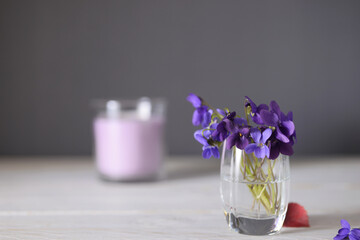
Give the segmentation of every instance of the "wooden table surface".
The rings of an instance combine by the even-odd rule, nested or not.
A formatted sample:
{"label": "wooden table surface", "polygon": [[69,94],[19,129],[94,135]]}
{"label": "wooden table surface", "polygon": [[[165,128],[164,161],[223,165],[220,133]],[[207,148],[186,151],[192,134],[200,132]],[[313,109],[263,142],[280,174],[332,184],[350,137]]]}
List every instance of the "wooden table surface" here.
{"label": "wooden table surface", "polygon": [[291,201],[295,201],[305,206],[310,217],[310,228],[284,228],[280,234],[274,236],[260,237],[242,235],[228,229],[222,212],[219,191],[219,161],[188,157],[174,157],[168,158],[165,165],[168,176],[162,181],[142,183],[111,183],[102,181],[98,178],[91,158],[69,158],[50,157],[32,158],[19,158],[1,157],[0,162],[0,239],[126,239],[295,239],[332,239],[336,234],[340,226],[340,219],[345,218],[355,227],[360,227],[360,157],[347,158],[343,157],[321,158],[291,159]]}

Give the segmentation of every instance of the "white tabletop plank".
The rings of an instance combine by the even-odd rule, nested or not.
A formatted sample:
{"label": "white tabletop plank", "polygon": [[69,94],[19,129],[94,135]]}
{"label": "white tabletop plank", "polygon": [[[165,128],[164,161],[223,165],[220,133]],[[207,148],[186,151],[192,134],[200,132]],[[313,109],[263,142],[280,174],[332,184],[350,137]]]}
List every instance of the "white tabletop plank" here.
{"label": "white tabletop plank", "polygon": [[347,218],[354,227],[360,227],[360,158],[323,158],[291,159],[291,199],[305,206],[310,216],[310,228],[285,228],[279,235],[267,237],[252,237],[238,234],[228,229],[222,212],[219,191],[219,162],[215,160],[206,160],[188,157],[174,157],[165,161],[168,177],[161,181],[142,183],[110,183],[99,180],[92,162],[89,158],[9,158],[1,157],[0,162],[0,239],[169,239],[332,239],[340,226],[339,222],[341,218]]}

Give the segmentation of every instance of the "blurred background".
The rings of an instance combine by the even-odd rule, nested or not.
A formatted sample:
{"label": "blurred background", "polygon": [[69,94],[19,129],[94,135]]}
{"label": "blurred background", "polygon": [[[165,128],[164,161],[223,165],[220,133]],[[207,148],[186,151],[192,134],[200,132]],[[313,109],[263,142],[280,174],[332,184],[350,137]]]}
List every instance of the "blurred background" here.
{"label": "blurred background", "polygon": [[202,0],[193,1],[87,0],[58,1],[50,0],[0,0],[0,155],[90,155],[92,151],[92,133],[91,129],[93,113],[90,107],[90,100],[101,98],[137,98],[141,96],[164,97],[168,100],[167,144],[169,155],[200,155],[202,146],[193,140],[194,128],[191,123],[193,108],[185,99],[189,92],[197,93],[214,106],[231,108],[242,113],[244,96],[249,96],[257,103],[268,103],[272,100],[277,100],[283,111],[294,110],[294,118],[297,129],[298,143],[295,147],[296,155],[348,155],[360,153],[360,127],[357,123],[360,116],[359,104],[360,100],[360,1],[331,1],[327,0],[311,1],[224,1]]}

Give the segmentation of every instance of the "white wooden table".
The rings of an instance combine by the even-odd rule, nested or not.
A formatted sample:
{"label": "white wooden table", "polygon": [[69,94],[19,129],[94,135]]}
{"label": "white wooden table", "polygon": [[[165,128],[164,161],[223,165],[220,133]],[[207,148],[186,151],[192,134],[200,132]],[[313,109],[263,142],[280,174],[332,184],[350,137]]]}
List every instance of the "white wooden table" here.
{"label": "white wooden table", "polygon": [[332,239],[336,234],[340,226],[339,220],[344,217],[355,227],[360,227],[360,158],[322,158],[292,159],[291,199],[305,206],[310,216],[310,228],[286,228],[278,235],[266,237],[253,237],[239,234],[228,229],[223,215],[219,193],[219,161],[185,157],[173,157],[166,160],[168,178],[162,181],[145,183],[112,183],[99,181],[90,158],[58,158],[54,157],[30,158],[9,158],[1,157],[0,162],[0,239],[87,239],[241,239]]}

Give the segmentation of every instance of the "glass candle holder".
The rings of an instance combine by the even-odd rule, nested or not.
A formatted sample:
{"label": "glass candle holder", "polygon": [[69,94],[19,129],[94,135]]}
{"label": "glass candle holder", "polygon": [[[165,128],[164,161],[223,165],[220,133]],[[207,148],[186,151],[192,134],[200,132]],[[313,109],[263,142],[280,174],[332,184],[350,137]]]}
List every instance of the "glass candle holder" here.
{"label": "glass candle holder", "polygon": [[134,181],[157,180],[162,174],[162,169],[164,154],[164,137],[165,115],[166,105],[164,99],[141,98],[137,100],[99,100],[94,102],[97,113],[93,121],[94,143],[94,152],[97,169],[102,178],[111,181]]}

